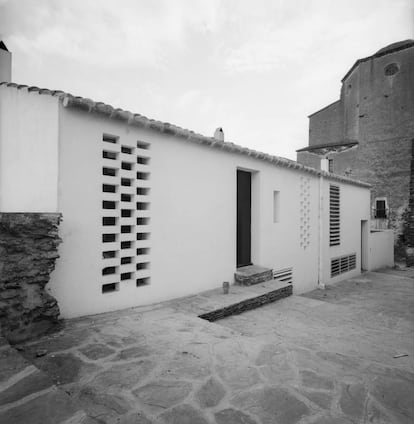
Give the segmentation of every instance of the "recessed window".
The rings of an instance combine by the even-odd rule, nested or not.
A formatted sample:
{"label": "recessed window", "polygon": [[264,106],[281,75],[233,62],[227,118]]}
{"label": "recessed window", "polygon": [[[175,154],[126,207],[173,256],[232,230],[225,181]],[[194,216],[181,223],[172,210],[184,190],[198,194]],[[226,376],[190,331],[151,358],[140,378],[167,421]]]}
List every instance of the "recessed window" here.
{"label": "recessed window", "polygon": [[124,241],[122,242],[121,243],[121,249],[128,249],[132,248],[132,242],[130,241]]}
{"label": "recessed window", "polygon": [[375,210],[374,217],[377,218],[382,219],[386,219],[388,216],[388,209],[386,199],[376,199],[375,204]]}
{"label": "recessed window", "polygon": [[123,257],[122,259],[121,257],[121,262],[122,266],[124,264],[128,264],[132,263],[133,258],[131,257]]}
{"label": "recessed window", "polygon": [[328,172],[333,173],[333,159],[328,159]]}
{"label": "recessed window", "polygon": [[137,233],[136,237],[138,241],[139,240],[148,240],[150,237],[150,233]]}
{"label": "recessed window", "polygon": [[150,248],[139,248],[137,249],[136,250],[136,254],[139,255],[148,255],[150,252]]}
{"label": "recessed window", "polygon": [[279,222],[280,216],[280,192],[278,191],[274,191],[273,194],[273,222],[275,223]]}
{"label": "recessed window", "polygon": [[139,263],[136,265],[136,269],[139,270],[149,269],[149,262],[144,262],[146,263]]}
{"label": "recessed window", "polygon": [[122,280],[120,281],[128,280],[132,278],[132,273],[128,272],[129,273],[125,273],[121,274],[120,279]]}

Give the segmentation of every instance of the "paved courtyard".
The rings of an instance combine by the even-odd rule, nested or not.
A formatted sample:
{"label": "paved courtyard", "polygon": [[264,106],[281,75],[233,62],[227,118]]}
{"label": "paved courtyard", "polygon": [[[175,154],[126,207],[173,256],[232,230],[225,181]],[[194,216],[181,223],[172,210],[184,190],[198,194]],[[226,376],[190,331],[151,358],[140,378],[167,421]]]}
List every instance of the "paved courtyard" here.
{"label": "paved courtyard", "polygon": [[[59,333],[18,347],[28,364],[24,371],[0,385],[0,423],[109,423],[136,424],[164,423],[179,424],[279,424],[414,423],[414,279],[400,271],[399,275],[383,273],[369,273],[333,286],[324,291],[315,291],[303,296],[293,296],[249,312],[212,323],[200,319],[191,313],[192,297],[149,307],[67,321]],[[52,388],[43,388],[36,393],[37,381],[22,385],[22,399],[17,399],[18,381],[38,371],[53,382]],[[60,414],[70,402],[80,410],[76,414],[53,415],[51,392],[60,394]],[[30,421],[24,421],[24,414],[30,414]],[[31,374],[26,369],[32,367]]]}

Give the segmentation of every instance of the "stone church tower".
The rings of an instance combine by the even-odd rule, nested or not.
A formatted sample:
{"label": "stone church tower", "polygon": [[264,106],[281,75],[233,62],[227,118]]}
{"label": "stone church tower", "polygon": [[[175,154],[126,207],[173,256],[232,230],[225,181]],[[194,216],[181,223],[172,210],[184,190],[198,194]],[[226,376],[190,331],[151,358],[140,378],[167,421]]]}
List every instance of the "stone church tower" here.
{"label": "stone church tower", "polygon": [[410,176],[412,150],[411,145],[414,141],[414,40],[406,40],[386,46],[371,56],[357,60],[342,80],[340,99],[309,116],[309,146],[298,150],[297,155],[297,162],[320,169],[321,157],[328,159],[330,172],[347,176],[370,183],[373,187],[371,196],[372,226],[378,229],[390,228],[395,231],[396,255],[403,255],[404,247],[407,243],[409,210]]}

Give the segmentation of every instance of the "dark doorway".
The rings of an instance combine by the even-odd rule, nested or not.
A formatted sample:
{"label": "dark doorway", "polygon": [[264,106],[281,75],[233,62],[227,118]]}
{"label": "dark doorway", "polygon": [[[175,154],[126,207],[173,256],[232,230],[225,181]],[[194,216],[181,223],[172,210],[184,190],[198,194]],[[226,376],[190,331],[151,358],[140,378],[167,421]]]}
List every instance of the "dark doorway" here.
{"label": "dark doorway", "polygon": [[238,170],[237,173],[237,267],[251,265],[251,173]]}

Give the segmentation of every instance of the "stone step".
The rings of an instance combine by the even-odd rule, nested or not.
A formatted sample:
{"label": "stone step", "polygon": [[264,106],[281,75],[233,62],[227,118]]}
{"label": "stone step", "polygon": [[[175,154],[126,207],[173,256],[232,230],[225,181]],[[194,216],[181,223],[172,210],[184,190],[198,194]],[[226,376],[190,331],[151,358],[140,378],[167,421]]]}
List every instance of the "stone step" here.
{"label": "stone step", "polygon": [[[239,314],[262,306],[292,295],[293,289],[292,285],[290,284],[277,283],[272,280],[265,283],[261,285],[265,287],[269,286],[262,294],[256,293],[257,294],[252,293],[244,299],[238,302],[230,303],[226,305],[198,315],[198,317],[208,321],[213,322],[226,317]],[[279,287],[271,287],[275,285]]]}
{"label": "stone step", "polygon": [[261,283],[267,281],[271,280],[273,277],[273,273],[272,269],[259,266],[255,265],[248,266],[237,268],[237,269],[234,275],[235,281],[236,284],[244,286],[248,286]]}

